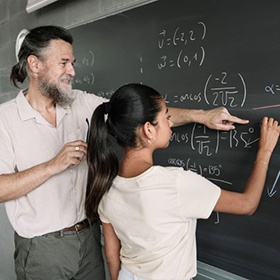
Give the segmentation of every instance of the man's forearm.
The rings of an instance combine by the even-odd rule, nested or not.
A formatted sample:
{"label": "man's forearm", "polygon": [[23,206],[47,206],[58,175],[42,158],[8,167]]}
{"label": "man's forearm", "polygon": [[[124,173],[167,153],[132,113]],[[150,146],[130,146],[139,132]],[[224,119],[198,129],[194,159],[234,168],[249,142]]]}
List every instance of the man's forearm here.
{"label": "man's forearm", "polygon": [[204,112],[203,110],[189,109],[185,109],[170,107],[168,107],[168,111],[171,117],[170,118],[174,125],[173,124],[174,127],[184,125],[190,123],[195,123],[195,122],[199,123],[203,120],[202,119]]}
{"label": "man's forearm", "polygon": [[169,113],[171,117],[171,121],[173,122],[174,126],[178,126],[190,123],[200,123],[206,125],[209,129],[223,130],[227,131],[235,128],[234,124],[246,124],[250,121],[241,119],[237,117],[231,115],[226,108],[222,107],[212,109],[208,110],[184,109],[168,107]]}
{"label": "man's forearm", "polygon": [[70,165],[75,166],[79,165],[81,161],[87,152],[87,144],[80,140],[70,142],[65,144],[56,157],[44,163],[35,166],[31,168],[24,171],[18,172],[11,174],[4,174],[0,175],[0,202],[16,199],[30,192],[38,187],[50,178],[56,174],[60,173],[67,169]]}
{"label": "man's forearm", "polygon": [[46,181],[53,175],[48,167],[48,163],[41,164],[21,172],[17,172],[12,174],[4,174],[0,175],[0,202],[3,202],[16,199],[27,194],[38,187]]}

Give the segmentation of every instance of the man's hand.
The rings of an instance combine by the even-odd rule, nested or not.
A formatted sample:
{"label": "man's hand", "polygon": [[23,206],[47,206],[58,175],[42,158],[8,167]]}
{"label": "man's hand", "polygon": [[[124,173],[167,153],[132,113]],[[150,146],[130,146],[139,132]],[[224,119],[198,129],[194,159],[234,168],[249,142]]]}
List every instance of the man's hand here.
{"label": "man's hand", "polygon": [[234,123],[241,124],[246,124],[250,122],[248,120],[244,120],[230,114],[227,109],[223,107],[219,107],[219,108],[212,109],[210,110],[204,111],[204,115],[201,120],[200,122],[205,125],[209,128],[211,129],[228,131],[234,129],[235,129]]}
{"label": "man's hand", "polygon": [[190,123],[200,123],[206,125],[208,128],[218,130],[223,130],[227,131],[235,128],[234,123],[241,124],[246,124],[250,121],[241,119],[237,117],[231,115],[226,108],[222,107],[217,108],[208,110],[185,109],[170,107],[168,107],[169,113],[171,117],[171,121],[173,122],[173,127],[184,125]]}
{"label": "man's hand", "polygon": [[53,171],[54,174],[57,174],[63,171],[67,168],[72,165],[75,166],[79,165],[84,156],[86,155],[87,151],[87,145],[84,141],[78,140],[76,141],[70,142],[64,145],[64,146],[54,159],[52,159],[49,163],[49,165]]}
{"label": "man's hand", "polygon": [[53,159],[47,162],[42,163],[38,165],[23,171],[10,174],[4,174],[0,175],[0,203],[3,202],[16,199],[25,195],[32,191],[41,185],[48,180],[53,176],[65,170],[71,165],[75,166],[79,165],[81,161],[87,152],[87,144],[83,141],[77,140],[79,141],[75,141],[67,143]]}

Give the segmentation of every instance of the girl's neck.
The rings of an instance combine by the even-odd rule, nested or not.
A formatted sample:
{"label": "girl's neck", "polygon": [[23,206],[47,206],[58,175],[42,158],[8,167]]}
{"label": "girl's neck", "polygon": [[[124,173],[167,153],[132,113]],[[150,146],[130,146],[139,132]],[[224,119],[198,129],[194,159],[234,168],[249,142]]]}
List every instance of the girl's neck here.
{"label": "girl's neck", "polygon": [[119,170],[119,176],[127,178],[129,178],[137,176],[141,174],[153,166],[153,162],[152,153],[149,149],[145,148],[141,148],[143,149],[126,149],[124,153],[124,155],[120,163]]}

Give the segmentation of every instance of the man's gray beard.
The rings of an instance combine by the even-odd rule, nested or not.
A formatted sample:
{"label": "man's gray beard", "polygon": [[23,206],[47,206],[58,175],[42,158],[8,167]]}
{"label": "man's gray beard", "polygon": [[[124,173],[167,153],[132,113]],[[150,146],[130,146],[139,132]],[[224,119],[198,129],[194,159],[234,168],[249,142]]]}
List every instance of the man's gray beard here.
{"label": "man's gray beard", "polygon": [[71,89],[68,93],[68,91],[65,91],[59,88],[55,85],[49,84],[44,81],[40,80],[38,83],[38,89],[40,90],[41,94],[48,98],[49,99],[53,100],[54,103],[60,105],[61,107],[69,105],[71,105],[74,99],[74,98],[70,96],[71,92]]}

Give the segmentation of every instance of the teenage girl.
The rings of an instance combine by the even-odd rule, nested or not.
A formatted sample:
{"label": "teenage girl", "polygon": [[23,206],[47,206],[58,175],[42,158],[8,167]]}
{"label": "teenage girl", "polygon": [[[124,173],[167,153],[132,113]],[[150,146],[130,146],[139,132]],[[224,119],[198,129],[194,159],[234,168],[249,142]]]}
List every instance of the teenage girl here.
{"label": "teenage girl", "polygon": [[[196,275],[196,244],[195,235],[197,219],[207,219],[213,211],[236,214],[253,214],[259,203],[265,182],[269,161],[279,136],[280,128],[274,119],[265,117],[262,121],[259,146],[254,166],[243,193],[232,192],[224,190],[194,172],[175,167],[153,166],[153,152],[157,149],[168,148],[172,124],[168,110],[164,101],[160,94],[150,87],[136,84],[129,84],[118,89],[113,95],[110,102],[104,103],[97,108],[92,116],[88,152],[89,175],[88,180],[88,191],[86,201],[86,211],[89,219],[98,213],[102,222],[105,244],[105,252],[112,280],[123,279],[190,279]],[[119,162],[111,147],[110,140],[112,135],[124,149],[123,159]]]}

